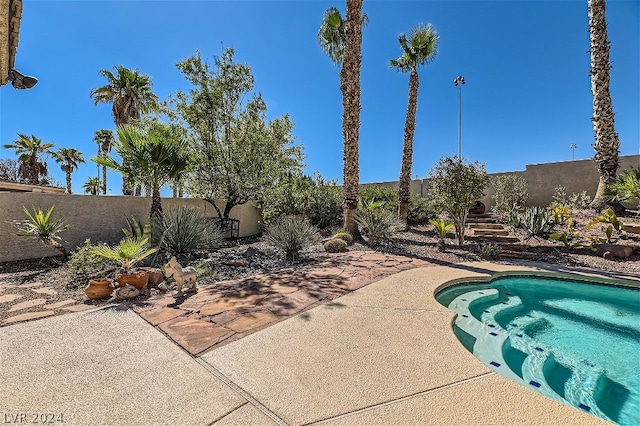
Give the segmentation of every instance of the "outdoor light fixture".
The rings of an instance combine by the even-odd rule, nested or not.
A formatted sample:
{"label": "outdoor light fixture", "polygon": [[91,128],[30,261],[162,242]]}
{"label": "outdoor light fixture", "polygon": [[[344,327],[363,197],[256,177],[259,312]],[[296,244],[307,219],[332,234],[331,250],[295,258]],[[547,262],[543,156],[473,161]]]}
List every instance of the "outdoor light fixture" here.
{"label": "outdoor light fixture", "polygon": [[10,69],[8,73],[8,80],[12,82],[12,86],[16,89],[30,89],[38,83],[38,79],[34,77],[30,76],[26,76],[14,69]]}
{"label": "outdoor light fixture", "polygon": [[459,88],[459,94],[458,129],[458,156],[460,161],[462,161],[462,131],[461,127],[462,121],[462,100],[461,89],[465,82],[464,77],[459,75],[454,81],[455,86]]}

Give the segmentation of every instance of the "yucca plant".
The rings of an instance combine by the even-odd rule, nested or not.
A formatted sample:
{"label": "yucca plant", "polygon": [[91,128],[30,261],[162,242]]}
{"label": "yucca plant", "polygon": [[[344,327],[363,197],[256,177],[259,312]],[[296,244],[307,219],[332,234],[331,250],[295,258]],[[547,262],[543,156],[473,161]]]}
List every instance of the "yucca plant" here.
{"label": "yucca plant", "polygon": [[455,227],[453,223],[443,219],[429,219],[430,223],[434,226],[436,233],[439,238],[438,245],[438,250],[441,252],[445,252],[446,249],[445,240],[447,232]]}
{"label": "yucca plant", "polygon": [[384,240],[389,239],[403,228],[403,224],[399,222],[396,215],[382,208],[384,203],[373,200],[369,203],[360,205],[355,219],[361,231],[361,233],[369,238],[369,244],[376,245]]}
{"label": "yucca plant", "polygon": [[111,247],[103,243],[94,248],[94,254],[120,263],[120,267],[125,274],[129,272],[133,266],[140,262],[150,255],[156,252],[158,248],[148,248],[149,241],[147,238],[137,239],[125,238],[116,245]]}
{"label": "yucca plant", "polygon": [[284,251],[288,259],[293,260],[298,257],[300,252],[307,248],[318,240],[319,234],[316,228],[311,224],[307,218],[301,216],[290,215],[280,217],[275,223],[269,226],[266,233],[266,241],[271,245]]}
{"label": "yucca plant", "polygon": [[57,234],[69,228],[70,225],[64,220],[59,218],[52,218],[52,214],[55,208],[53,204],[46,213],[42,209],[34,207],[32,213],[24,206],[24,211],[29,220],[15,221],[14,224],[18,227],[18,231],[15,235],[21,237],[30,237],[43,243],[44,245],[52,247],[61,252],[65,261],[68,257],[68,253],[62,242],[62,238]]}
{"label": "yucca plant", "polygon": [[180,207],[176,209],[170,209],[166,211],[161,219],[155,219],[152,232],[153,237],[153,241],[160,251],[175,257],[180,261],[188,260],[193,253],[210,249],[216,246],[222,238],[222,234],[219,227],[208,221],[200,211],[184,207]]}

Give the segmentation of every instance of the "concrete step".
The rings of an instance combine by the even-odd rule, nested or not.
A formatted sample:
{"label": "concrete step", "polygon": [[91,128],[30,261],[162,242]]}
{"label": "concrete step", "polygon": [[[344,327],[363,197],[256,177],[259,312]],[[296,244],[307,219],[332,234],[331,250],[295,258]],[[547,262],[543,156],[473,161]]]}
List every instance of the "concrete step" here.
{"label": "concrete step", "polygon": [[492,236],[490,235],[504,236],[509,235],[509,231],[505,229],[473,229],[473,230],[474,235],[478,235],[478,236],[483,235]]}
{"label": "concrete step", "polygon": [[478,228],[485,229],[505,229],[504,225],[496,223],[473,223],[469,224],[469,229],[480,229]]}

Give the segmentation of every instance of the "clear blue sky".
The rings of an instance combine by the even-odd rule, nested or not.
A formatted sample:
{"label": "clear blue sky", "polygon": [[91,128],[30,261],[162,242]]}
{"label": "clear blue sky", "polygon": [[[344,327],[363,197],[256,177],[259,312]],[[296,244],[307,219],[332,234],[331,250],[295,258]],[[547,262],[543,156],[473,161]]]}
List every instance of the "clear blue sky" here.
{"label": "clear blue sky", "polygon": [[[484,162],[489,172],[523,170],[526,164],[571,160],[570,143],[577,143],[576,159],[591,158],[593,138],[589,69],[587,1],[381,1],[365,0],[364,9],[371,21],[363,33],[362,98],[360,149],[360,182],[398,180],[407,100],[408,76],[388,68],[388,61],[400,54],[397,36],[419,23],[432,23],[440,34],[439,54],[433,63],[421,68],[413,174],[424,177],[439,158],[457,153],[458,90],[452,80],[461,73],[467,82],[463,89],[463,157]],[[96,165],[87,160],[98,150],[92,140],[95,130],[114,127],[109,105],[94,106],[88,92],[106,82],[97,71],[120,64],[151,75],[155,93],[162,99],[188,85],[174,64],[198,50],[209,60],[222,53],[222,46],[235,48],[237,61],[249,64],[256,79],[256,88],[266,99],[271,117],[288,112],[294,120],[297,142],[304,145],[308,174],[318,169],[324,177],[342,180],[341,94],[339,88],[339,68],[333,65],[318,45],[316,37],[324,10],[334,5],[344,11],[344,1],[25,1],[15,68],[41,80],[32,90],[17,91],[9,85],[0,88],[0,143],[12,143],[18,133],[33,134],[60,147],[74,147],[84,152],[87,162],[73,176],[74,193],[79,193],[88,175],[96,175]],[[611,89],[622,155],[638,154],[640,126],[640,1],[610,1],[606,4],[612,62]],[[119,176],[113,172],[109,173],[111,194],[120,194]],[[51,159],[52,174],[63,183],[64,175]],[[0,158],[14,158],[13,151],[1,149]]]}

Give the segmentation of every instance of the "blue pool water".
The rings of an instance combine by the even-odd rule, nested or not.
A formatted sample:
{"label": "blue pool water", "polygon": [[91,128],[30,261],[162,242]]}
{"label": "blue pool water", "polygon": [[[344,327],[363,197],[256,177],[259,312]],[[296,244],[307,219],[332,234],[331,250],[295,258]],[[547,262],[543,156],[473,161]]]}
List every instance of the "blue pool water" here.
{"label": "blue pool water", "polygon": [[438,301],[458,314],[453,331],[465,347],[483,362],[505,376],[556,400],[569,404],[602,418],[624,425],[640,425],[640,288],[587,282],[581,279],[533,276],[501,276],[488,282],[459,284],[445,289],[436,295]]}

